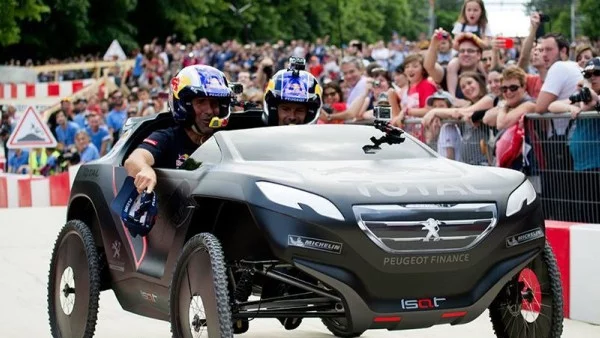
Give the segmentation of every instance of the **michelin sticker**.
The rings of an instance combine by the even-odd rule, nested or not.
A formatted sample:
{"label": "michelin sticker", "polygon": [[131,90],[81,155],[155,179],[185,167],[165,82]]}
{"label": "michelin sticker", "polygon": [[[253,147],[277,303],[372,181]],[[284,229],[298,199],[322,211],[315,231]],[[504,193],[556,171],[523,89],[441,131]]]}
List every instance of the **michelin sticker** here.
{"label": "michelin sticker", "polygon": [[323,251],[328,253],[341,254],[342,250],[342,243],[333,242],[324,240],[300,236],[292,235],[288,235],[288,245],[290,246],[308,249],[313,250]]}
{"label": "michelin sticker", "polygon": [[510,248],[511,247],[517,246],[527,242],[532,241],[536,239],[544,237],[544,232],[540,227],[535,229],[531,230],[515,235],[511,236],[506,239],[506,246]]}

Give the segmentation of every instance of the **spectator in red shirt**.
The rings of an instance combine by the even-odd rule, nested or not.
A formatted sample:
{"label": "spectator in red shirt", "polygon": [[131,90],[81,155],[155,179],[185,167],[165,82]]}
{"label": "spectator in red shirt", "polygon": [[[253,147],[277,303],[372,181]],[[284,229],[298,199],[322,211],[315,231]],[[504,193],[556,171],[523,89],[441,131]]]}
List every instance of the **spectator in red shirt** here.
{"label": "spectator in red shirt", "polygon": [[437,89],[435,84],[428,80],[428,74],[423,65],[423,56],[419,54],[411,54],[406,57],[404,63],[404,71],[409,82],[409,88],[406,96],[402,101],[403,112],[399,115],[406,116],[423,117],[429,109],[426,103],[427,98],[436,93]]}
{"label": "spectator in red shirt", "polygon": [[309,72],[316,78],[320,78],[323,72],[323,67],[320,62],[318,57],[316,56],[312,56],[309,63],[308,68]]}

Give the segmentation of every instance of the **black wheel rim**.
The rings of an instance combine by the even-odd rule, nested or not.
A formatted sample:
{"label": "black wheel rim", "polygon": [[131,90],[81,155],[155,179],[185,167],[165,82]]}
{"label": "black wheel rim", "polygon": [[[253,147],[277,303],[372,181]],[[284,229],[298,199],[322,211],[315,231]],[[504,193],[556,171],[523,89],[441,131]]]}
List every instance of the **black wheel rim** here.
{"label": "black wheel rim", "polygon": [[179,314],[178,318],[180,327],[184,337],[202,338],[209,337],[217,337],[220,335],[219,328],[219,321],[212,269],[210,257],[207,251],[203,248],[199,248],[190,254],[184,263],[178,286],[179,290],[178,305]]}
{"label": "black wheel rim", "polygon": [[58,329],[62,336],[69,337],[83,337],[86,329],[90,298],[90,288],[89,269],[85,250],[82,238],[76,231],[71,231],[66,234],[61,241],[58,251],[54,284],[54,308]]}
{"label": "black wheel rim", "polygon": [[545,337],[550,337],[552,325],[553,309],[553,298],[550,277],[545,263],[541,254],[518,274],[504,289],[504,298],[499,307],[502,320],[508,336],[512,338]]}

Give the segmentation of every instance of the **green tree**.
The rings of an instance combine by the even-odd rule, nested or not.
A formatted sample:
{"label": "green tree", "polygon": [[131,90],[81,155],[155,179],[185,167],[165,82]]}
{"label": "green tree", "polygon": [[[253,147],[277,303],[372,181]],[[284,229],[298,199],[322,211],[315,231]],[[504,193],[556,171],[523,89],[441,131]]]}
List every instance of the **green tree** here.
{"label": "green tree", "polygon": [[86,41],[85,44],[87,50],[95,50],[104,52],[113,40],[117,39],[121,45],[126,50],[130,50],[137,47],[137,28],[128,19],[129,14],[138,6],[138,0],[89,0],[90,4],[87,29],[90,33],[90,40]]}
{"label": "green tree", "polygon": [[15,0],[2,0],[0,3],[0,27],[0,45],[7,46],[21,42],[21,26],[24,22],[31,21],[40,21],[42,18],[42,14],[47,13],[50,11],[49,7],[45,5],[41,0],[24,0],[19,1]]}
{"label": "green tree", "polygon": [[463,0],[437,0],[435,9],[436,19],[437,26],[449,31],[453,29],[454,25],[457,21],[463,4]]}
{"label": "green tree", "polygon": [[600,37],[600,21],[594,16],[600,13],[600,1],[596,0],[580,0],[580,4],[578,8],[578,12],[582,14],[581,27],[583,35],[587,36],[593,39],[596,39]]}
{"label": "green tree", "polygon": [[543,25],[546,32],[553,32],[560,33],[567,37],[570,37],[570,27],[571,23],[570,14],[570,8],[571,0],[530,0],[530,2],[526,4],[526,12],[529,13],[536,10],[541,12],[550,17],[550,22]]}

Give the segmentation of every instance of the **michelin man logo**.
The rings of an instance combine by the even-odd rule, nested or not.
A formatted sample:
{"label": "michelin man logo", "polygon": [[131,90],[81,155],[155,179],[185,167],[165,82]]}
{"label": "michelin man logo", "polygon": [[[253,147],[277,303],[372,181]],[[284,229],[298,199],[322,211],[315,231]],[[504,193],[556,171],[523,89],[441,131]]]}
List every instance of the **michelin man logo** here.
{"label": "michelin man logo", "polygon": [[430,218],[420,224],[424,225],[423,226],[422,230],[427,230],[428,232],[426,236],[423,240],[425,242],[429,242],[432,238],[433,236],[433,241],[438,241],[441,239],[439,235],[439,229],[440,231],[439,225],[441,225],[441,222],[432,218]]}

